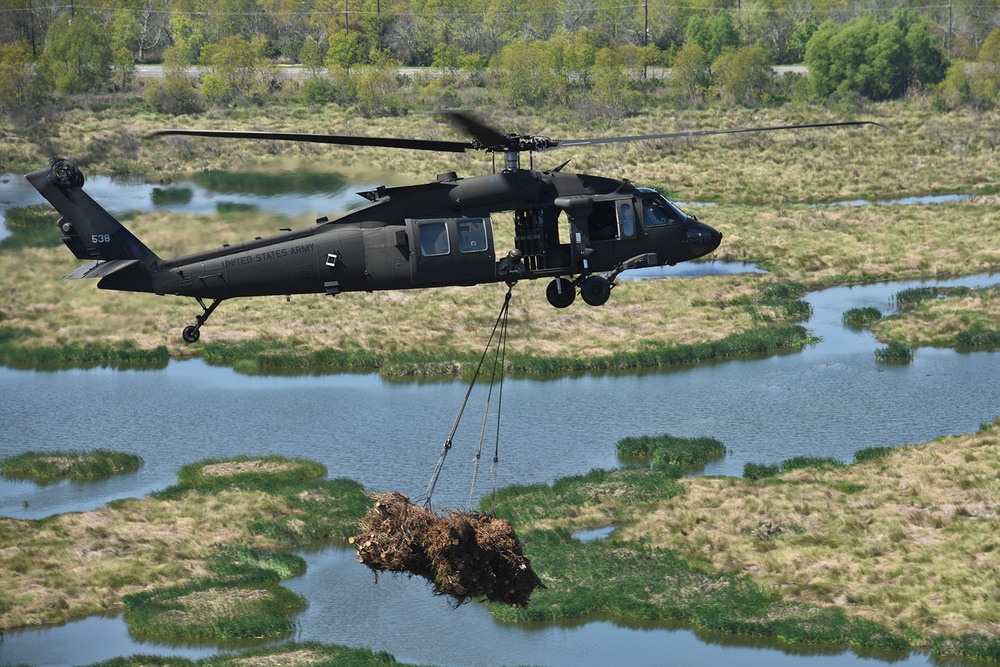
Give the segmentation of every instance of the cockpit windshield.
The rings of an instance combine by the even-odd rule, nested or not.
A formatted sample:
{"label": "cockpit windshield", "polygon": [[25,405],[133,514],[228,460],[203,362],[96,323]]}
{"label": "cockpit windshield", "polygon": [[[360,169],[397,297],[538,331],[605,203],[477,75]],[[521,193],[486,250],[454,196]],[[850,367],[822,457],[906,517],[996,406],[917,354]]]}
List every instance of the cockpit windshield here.
{"label": "cockpit windshield", "polygon": [[656,227],[683,223],[688,217],[656,191],[650,191],[644,195],[642,200],[643,222],[646,227]]}

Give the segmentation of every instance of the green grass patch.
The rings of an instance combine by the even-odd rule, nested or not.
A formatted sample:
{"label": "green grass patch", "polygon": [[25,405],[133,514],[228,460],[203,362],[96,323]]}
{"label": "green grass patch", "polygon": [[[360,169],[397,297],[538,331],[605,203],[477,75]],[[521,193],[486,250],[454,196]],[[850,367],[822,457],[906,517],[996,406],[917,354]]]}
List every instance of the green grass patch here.
{"label": "green grass patch", "polygon": [[844,324],[856,328],[862,328],[869,327],[883,317],[883,313],[878,308],[872,307],[861,307],[851,309],[845,312],[842,319]]}
{"label": "green grass patch", "polygon": [[891,344],[875,350],[874,355],[877,361],[885,363],[908,363],[912,361],[913,357],[913,351],[908,347],[904,345],[896,343],[889,343]]}
{"label": "green grass patch", "polygon": [[296,629],[290,615],[306,606],[305,598],[279,585],[277,576],[272,573],[229,579],[206,578],[179,585],[124,596],[125,620],[133,633],[164,637],[258,638],[282,636]]}
{"label": "green grass patch", "polygon": [[72,343],[67,345],[35,347],[21,344],[26,340],[36,336],[30,330],[0,327],[0,364],[15,368],[29,368],[51,370],[69,368],[92,368],[97,367],[119,369],[164,369],[171,358],[166,346],[158,346],[152,349],[141,349],[128,342],[111,343],[107,342]]}
{"label": "green grass patch", "polygon": [[894,452],[897,448],[886,446],[879,447],[871,447],[858,450],[853,457],[853,463],[859,463],[882,459],[887,457]]}
{"label": "green grass patch", "polygon": [[933,637],[931,644],[933,653],[948,655],[961,655],[993,662],[1000,661],[1000,638],[994,635],[988,635],[981,633],[969,633],[961,635],[948,637]]}
{"label": "green grass patch", "polygon": [[919,287],[906,289],[899,292],[894,296],[893,300],[900,311],[906,311],[915,309],[924,301],[937,298],[940,290],[936,287]]}
{"label": "green grass patch", "polygon": [[7,209],[4,214],[6,227],[12,234],[0,242],[0,250],[17,250],[33,247],[57,247],[60,243],[61,234],[58,227],[59,214],[50,206],[46,204],[36,204]]}
{"label": "green grass patch", "polygon": [[995,329],[982,326],[977,324],[955,335],[955,345],[961,348],[988,350],[1000,349],[1000,329]]}
{"label": "green grass patch", "polygon": [[138,455],[101,449],[86,450],[52,451],[31,451],[5,458],[0,463],[0,471],[4,476],[14,479],[30,479],[41,481],[63,478],[82,479],[99,478],[136,470],[142,465],[143,459]]}
{"label": "green grass patch", "polygon": [[765,464],[753,462],[744,463],[743,478],[750,480],[757,480],[775,476],[779,474],[781,470],[779,464]]}
{"label": "green grass patch", "polygon": [[747,462],[744,466],[743,478],[751,480],[756,480],[771,477],[797,469],[811,468],[822,469],[829,467],[844,467],[842,463],[833,458],[822,457],[799,456],[787,459],[777,464],[766,464]]}
{"label": "green grass patch", "polygon": [[686,467],[703,465],[709,461],[723,457],[726,451],[724,445],[715,438],[707,437],[687,438],[664,434],[656,436],[648,435],[622,438],[616,445],[616,450],[619,457],[629,459],[639,459],[652,462],[657,467],[679,466]]}
{"label": "green grass patch", "polygon": [[[545,519],[571,519],[586,516],[587,506],[612,497],[617,501],[615,507],[595,519],[592,525],[605,525],[625,520],[627,511],[683,493],[683,487],[677,480],[679,470],[618,469],[614,470],[593,470],[586,474],[561,478],[551,484],[515,485],[497,490],[494,510],[497,516],[511,521],[515,526]],[[490,511],[490,498],[484,498],[480,505],[483,511]]]}
{"label": "green grass patch", "polygon": [[240,578],[250,576],[274,576],[283,579],[304,573],[306,569],[306,562],[298,555],[282,551],[267,551],[241,546],[232,546],[226,548],[218,555],[207,561],[207,568],[220,578]]}
{"label": "green grass patch", "polygon": [[733,299],[730,303],[744,308],[749,315],[755,320],[769,323],[777,321],[783,322],[808,320],[812,312],[809,304],[801,299],[808,292],[804,284],[794,281],[762,282],[756,295],[749,295]]}

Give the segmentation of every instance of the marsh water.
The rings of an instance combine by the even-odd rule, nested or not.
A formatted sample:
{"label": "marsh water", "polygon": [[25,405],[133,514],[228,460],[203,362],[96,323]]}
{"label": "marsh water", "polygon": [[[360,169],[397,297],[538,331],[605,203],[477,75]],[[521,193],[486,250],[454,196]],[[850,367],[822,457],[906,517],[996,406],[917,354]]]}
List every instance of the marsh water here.
{"label": "marsh water", "polygon": [[[624,436],[665,433],[716,437],[731,451],[698,474],[740,475],[745,462],[777,462],[796,455],[831,456],[847,462],[863,447],[925,442],[941,435],[974,431],[1000,414],[1000,353],[918,349],[911,364],[887,365],[874,361],[877,343],[869,333],[844,327],[840,316],[850,308],[871,305],[890,313],[893,294],[916,282],[827,289],[807,296],[814,313],[806,326],[823,341],[800,352],[636,374],[506,380],[498,484],[549,482],[559,477],[618,465],[614,444]],[[368,375],[247,376],[197,360],[173,361],[161,370],[76,369],[51,371],[0,369],[0,458],[27,449],[109,448],[141,454],[146,464],[135,473],[89,483],[63,482],[45,485],[0,479],[0,515],[29,519],[99,507],[116,498],[135,497],[171,484],[180,466],[209,457],[273,453],[319,460],[336,476],[351,477],[373,490],[398,490],[417,497],[423,492],[468,385],[461,381],[395,382]],[[627,626],[603,617],[564,624],[497,624],[484,606],[473,603],[454,609],[418,579],[382,577],[377,585],[349,548],[332,547],[303,554],[309,570],[285,585],[306,596],[310,607],[298,615],[299,632],[285,640],[313,640],[389,651],[402,661],[448,665],[685,665],[730,664],[789,665],[932,664],[924,654],[861,656],[839,647],[785,647],[742,637],[703,635],[680,626],[655,625]],[[48,629],[8,632],[0,646],[0,663],[83,664],[134,653],[203,656],[239,646],[215,643],[163,643],[130,636],[120,616],[93,617]],[[433,499],[439,507],[464,507],[469,499],[473,457],[481,423],[480,415],[464,419]],[[988,285],[1000,282],[1000,276],[977,276],[940,284]],[[477,496],[489,492],[490,474],[481,472]],[[486,398],[476,392],[470,410]]]}

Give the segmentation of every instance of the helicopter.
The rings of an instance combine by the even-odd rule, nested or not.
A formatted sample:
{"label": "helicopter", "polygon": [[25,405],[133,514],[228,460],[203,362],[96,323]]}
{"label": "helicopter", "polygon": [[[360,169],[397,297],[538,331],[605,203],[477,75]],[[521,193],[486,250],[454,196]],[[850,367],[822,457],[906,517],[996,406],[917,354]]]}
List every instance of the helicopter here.
{"label": "helicopter", "polygon": [[[502,133],[466,111],[441,111],[442,115],[473,139],[455,141],[283,132],[171,129],[153,131],[147,138],[175,135],[239,139],[278,140],[460,153],[474,149],[494,155],[494,173],[461,178],[454,172],[439,174],[435,181],[417,185],[384,187],[358,193],[369,202],[336,218],[320,217],[313,226],[171,258],[160,258],[83,190],[84,176],[74,161],[53,156],[48,166],[25,177],[58,212],[62,243],[79,259],[92,261],[63,277],[67,279],[95,278],[102,289],[170,294],[195,298],[203,311],[181,333],[185,343],[198,342],[201,328],[223,300],[237,297],[392,290],[548,279],[546,298],[556,308],[569,308],[578,294],[590,307],[606,304],[620,272],[645,266],[672,265],[706,256],[720,246],[722,234],[681,209],[654,189],[634,186],[629,180],[565,172],[568,161],[548,170],[534,169],[534,154],[556,148],[722,134],[875,124],[870,120],[695,131],[558,141],[544,136]],[[492,215],[513,211],[514,248],[496,248]],[[520,166],[523,153],[530,154],[529,168]],[[496,170],[496,154],[503,155],[503,169]]]}

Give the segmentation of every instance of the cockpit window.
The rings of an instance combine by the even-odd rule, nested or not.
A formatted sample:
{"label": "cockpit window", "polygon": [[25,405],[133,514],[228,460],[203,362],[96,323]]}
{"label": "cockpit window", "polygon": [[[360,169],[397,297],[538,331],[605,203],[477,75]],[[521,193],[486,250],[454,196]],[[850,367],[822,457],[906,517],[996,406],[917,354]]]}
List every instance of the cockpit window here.
{"label": "cockpit window", "polygon": [[654,227],[678,224],[684,222],[685,216],[675,207],[663,198],[658,196],[648,197],[643,199],[643,222],[646,227]]}

